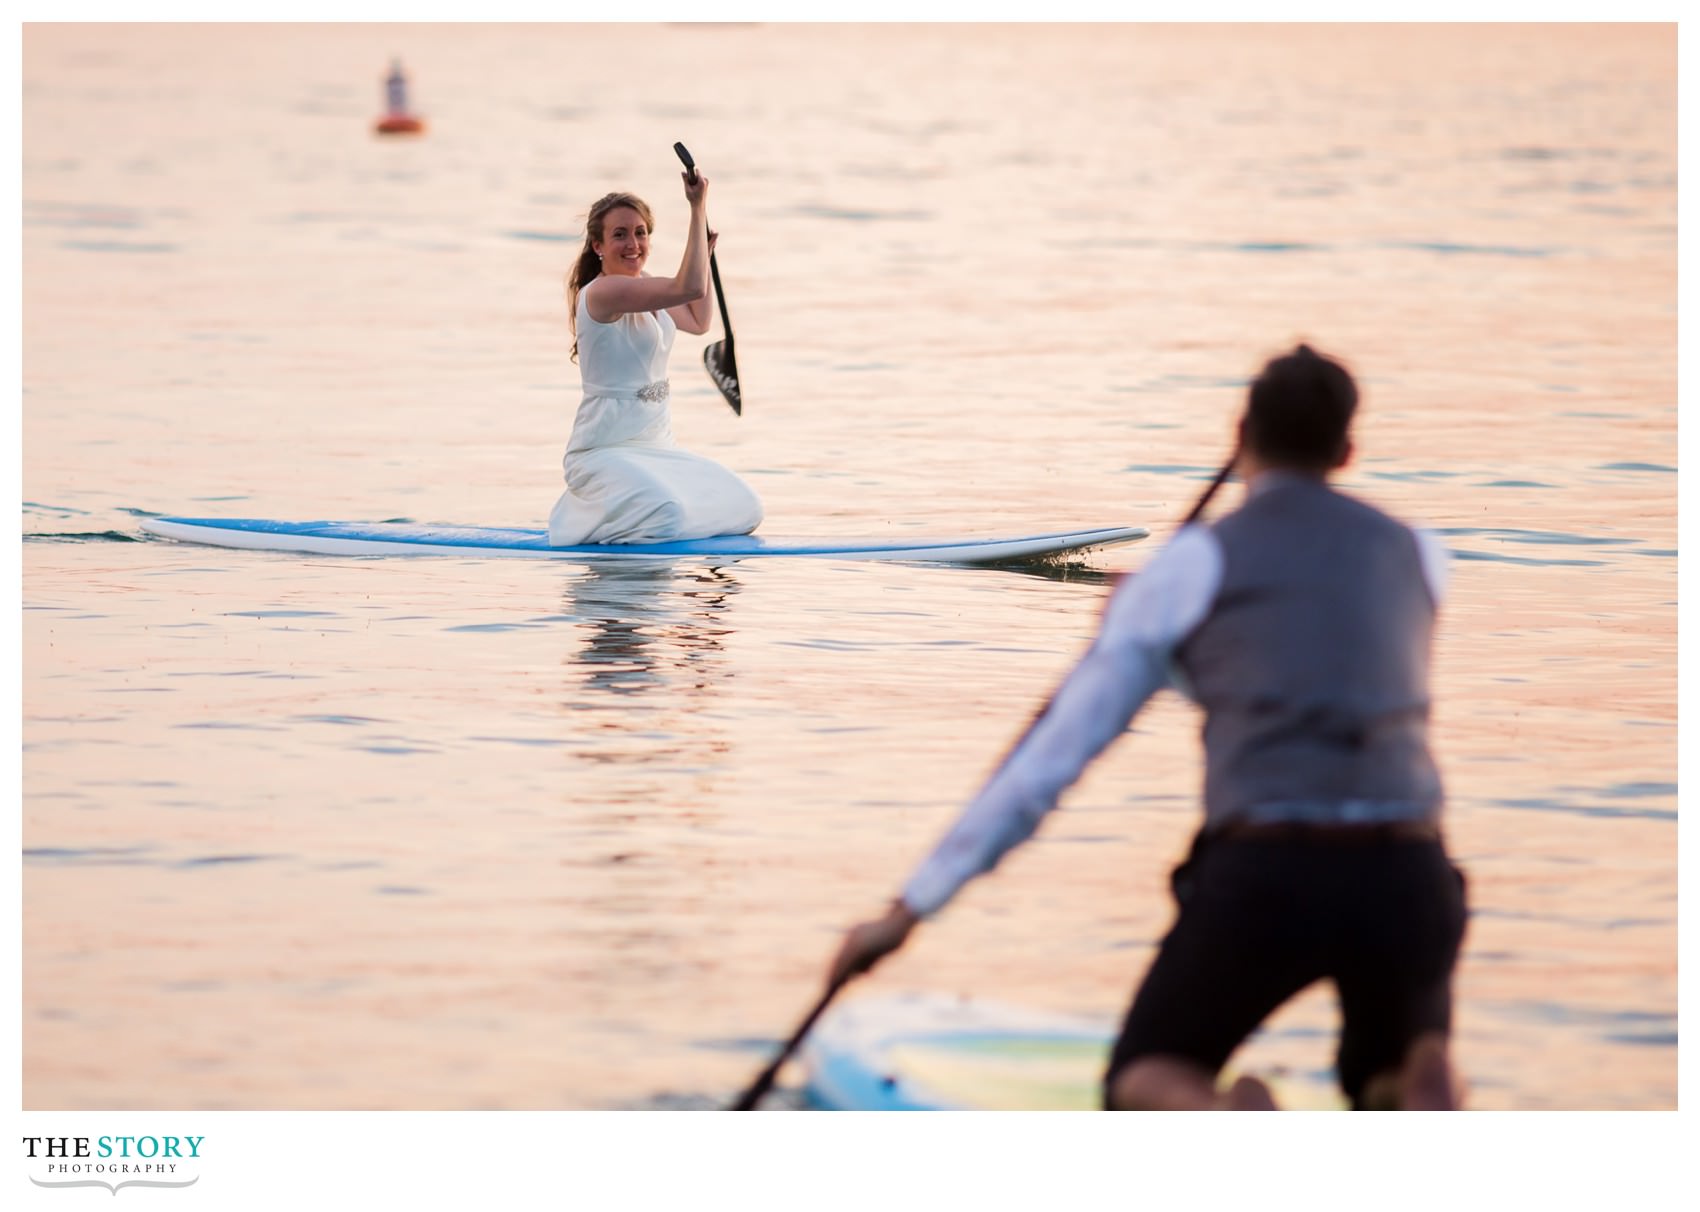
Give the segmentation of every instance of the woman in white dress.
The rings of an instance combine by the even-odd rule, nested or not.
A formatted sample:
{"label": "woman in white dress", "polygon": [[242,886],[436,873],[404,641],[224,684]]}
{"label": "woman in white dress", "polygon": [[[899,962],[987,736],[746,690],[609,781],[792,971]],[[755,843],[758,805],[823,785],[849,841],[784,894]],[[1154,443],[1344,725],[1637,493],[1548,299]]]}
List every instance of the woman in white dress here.
{"label": "woman in white dress", "polygon": [[673,441],[666,365],[677,328],[698,335],[708,332],[711,318],[709,256],[715,241],[705,221],[707,178],[685,173],[685,193],[690,206],[690,231],[677,273],[666,279],[644,273],[654,221],[649,207],[633,194],[612,193],[595,202],[587,219],[585,245],[568,279],[568,298],[575,338],[572,357],[581,364],[583,394],[563,461],[566,486],[548,520],[550,545],[645,543],[750,533],[764,517],[759,498],[737,475],[712,460],[685,451]]}

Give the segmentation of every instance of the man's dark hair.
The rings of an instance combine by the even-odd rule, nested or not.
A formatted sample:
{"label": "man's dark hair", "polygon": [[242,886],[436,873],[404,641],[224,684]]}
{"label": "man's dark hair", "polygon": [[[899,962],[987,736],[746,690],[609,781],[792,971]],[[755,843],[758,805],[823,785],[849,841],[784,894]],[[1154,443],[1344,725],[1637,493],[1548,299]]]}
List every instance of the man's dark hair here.
{"label": "man's dark hair", "polygon": [[1251,384],[1241,431],[1241,441],[1267,463],[1319,474],[1335,467],[1345,453],[1350,425],[1358,403],[1358,390],[1345,366],[1302,343],[1293,351],[1270,360]]}

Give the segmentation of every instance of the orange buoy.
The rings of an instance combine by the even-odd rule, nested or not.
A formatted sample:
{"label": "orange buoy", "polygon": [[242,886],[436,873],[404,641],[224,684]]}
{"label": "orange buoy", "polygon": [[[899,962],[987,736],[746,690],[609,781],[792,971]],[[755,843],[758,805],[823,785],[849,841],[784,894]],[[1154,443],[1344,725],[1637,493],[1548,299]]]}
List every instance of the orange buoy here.
{"label": "orange buoy", "polygon": [[387,113],[375,123],[374,132],[381,135],[416,134],[425,131],[425,123],[423,119],[408,112],[407,97],[407,80],[402,70],[399,60],[392,61],[391,70],[385,81]]}

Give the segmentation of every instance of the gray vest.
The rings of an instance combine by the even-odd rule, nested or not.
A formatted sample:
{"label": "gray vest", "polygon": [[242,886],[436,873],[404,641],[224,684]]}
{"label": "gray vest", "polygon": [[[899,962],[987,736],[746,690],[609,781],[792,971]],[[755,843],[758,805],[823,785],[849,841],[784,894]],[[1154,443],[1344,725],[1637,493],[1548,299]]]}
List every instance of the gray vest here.
{"label": "gray vest", "polygon": [[1435,607],[1412,530],[1367,504],[1338,493],[1321,481],[1284,476],[1213,527],[1224,558],[1223,580],[1208,616],[1176,649],[1176,663],[1207,714],[1204,726],[1206,827],[1241,821],[1307,820],[1322,823],[1435,818],[1443,792],[1427,742],[1429,664]]}

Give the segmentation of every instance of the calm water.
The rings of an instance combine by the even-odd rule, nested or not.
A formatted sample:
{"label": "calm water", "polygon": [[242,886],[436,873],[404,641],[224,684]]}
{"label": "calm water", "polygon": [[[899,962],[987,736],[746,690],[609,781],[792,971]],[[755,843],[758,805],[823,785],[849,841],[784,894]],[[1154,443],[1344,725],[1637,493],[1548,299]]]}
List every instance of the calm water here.
{"label": "calm water", "polygon": [[[840,929],[880,906],[1093,633],[1105,574],[1141,566],[1222,455],[1244,382],[1264,357],[1304,337],[1348,358],[1367,393],[1352,490],[1445,533],[1459,557],[1438,650],[1437,742],[1476,908],[1460,977],[1459,1048],[1481,1108],[1674,1108],[1676,1099],[1676,59],[1674,27],[285,27],[27,26],[23,60],[23,1105],[45,1108],[577,1108],[714,1106],[743,1084],[812,998]],[[747,405],[734,419],[681,337],[672,379],[680,440],[742,471],[765,497],[771,534],[1013,533],[1078,525],[1147,524],[1154,538],[1062,574],[801,561],[592,567],[512,561],[299,558],[136,541],[148,513],[543,525],[577,396],[561,284],[592,198],[628,186],[657,206],[656,266],[672,265],[683,218],[672,141],[684,140],[706,170]],[[1116,1015],[1170,918],[1163,880],[1196,824],[1196,714],[1166,697],[1092,770],[1038,839],[926,929],[866,987],[938,989]],[[1288,1007],[1250,1047],[1251,1064],[1327,1067],[1335,1012],[1321,991]],[[369,135],[390,55],[404,58],[429,135],[391,144]]]}

